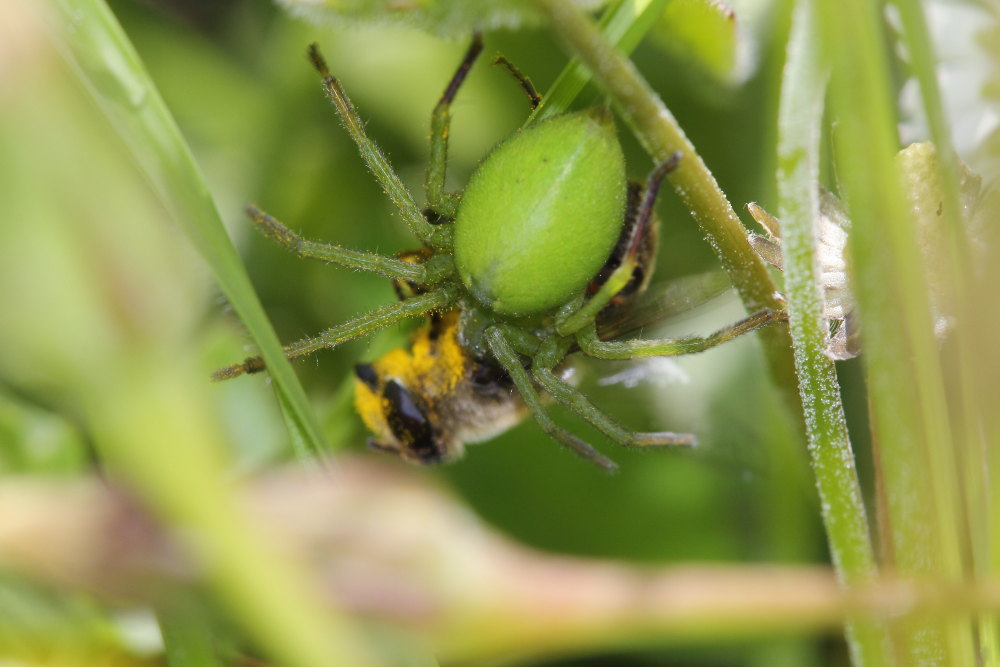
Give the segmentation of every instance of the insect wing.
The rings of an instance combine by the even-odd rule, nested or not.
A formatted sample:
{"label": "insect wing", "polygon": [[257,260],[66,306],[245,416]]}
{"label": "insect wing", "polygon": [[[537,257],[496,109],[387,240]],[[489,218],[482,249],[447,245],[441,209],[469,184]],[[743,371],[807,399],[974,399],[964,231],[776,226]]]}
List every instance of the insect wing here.
{"label": "insect wing", "polygon": [[616,313],[609,320],[601,319],[598,323],[598,334],[601,339],[608,340],[627,335],[645,327],[671,320],[687,313],[725,294],[731,289],[732,285],[727,275],[721,271],[712,271],[699,274],[695,274],[664,282],[651,285],[638,299],[635,305],[621,312]]}

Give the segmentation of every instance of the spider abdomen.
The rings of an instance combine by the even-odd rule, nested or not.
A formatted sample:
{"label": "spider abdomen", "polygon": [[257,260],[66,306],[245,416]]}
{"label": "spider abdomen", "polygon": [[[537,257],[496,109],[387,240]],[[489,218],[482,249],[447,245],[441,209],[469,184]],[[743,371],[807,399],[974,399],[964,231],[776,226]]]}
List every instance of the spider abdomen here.
{"label": "spider abdomen", "polygon": [[609,111],[601,107],[552,118],[521,132],[495,149],[473,174],[463,196],[455,224],[454,258],[463,283],[480,302],[498,314],[515,316],[532,315],[560,306],[585,287],[605,263],[619,236],[624,217],[626,186],[624,159]]}

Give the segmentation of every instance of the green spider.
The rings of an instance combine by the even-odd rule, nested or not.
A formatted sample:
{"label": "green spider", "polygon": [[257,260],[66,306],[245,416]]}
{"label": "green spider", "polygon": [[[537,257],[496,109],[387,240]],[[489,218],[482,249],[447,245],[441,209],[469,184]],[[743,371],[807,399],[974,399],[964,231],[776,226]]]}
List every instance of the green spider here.
{"label": "green spider", "polygon": [[[308,55],[365,162],[422,245],[419,250],[389,257],[304,239],[256,207],[248,206],[248,214],[263,232],[298,255],[382,275],[393,280],[401,300],[284,348],[290,360],[349,341],[409,318],[427,317],[427,324],[416,333],[409,349],[394,350],[375,362],[356,366],[356,404],[363,419],[375,435],[369,446],[422,465],[453,461],[463,454],[465,444],[491,438],[531,414],[548,435],[582,457],[610,470],[616,465],[583,440],[556,424],[543,404],[542,391],[577,414],[614,441],[625,446],[691,446],[695,436],[670,432],[632,432],[605,414],[564,378],[567,356],[577,351],[602,360],[697,353],[781,318],[781,314],[764,310],[705,337],[653,340],[601,340],[648,283],[658,239],[653,208],[661,182],[681,157],[677,154],[654,169],[644,189],[627,183],[623,156],[608,109],[601,107],[558,116],[521,130],[501,144],[478,166],[461,196],[444,190],[451,103],[483,46],[477,35],[432,113],[430,162],[426,178],[427,208],[419,208],[376,144],[366,135],[361,118],[313,44]],[[254,357],[215,372],[219,380],[264,370],[262,359]],[[530,82],[506,61],[498,60],[514,73],[535,104],[538,98]]]}

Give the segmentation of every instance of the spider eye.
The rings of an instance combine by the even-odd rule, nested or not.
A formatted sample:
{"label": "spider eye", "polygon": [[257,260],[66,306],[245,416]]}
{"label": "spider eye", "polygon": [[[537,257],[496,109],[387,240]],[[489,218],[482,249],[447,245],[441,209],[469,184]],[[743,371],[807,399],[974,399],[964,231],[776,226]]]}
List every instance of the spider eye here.
{"label": "spider eye", "polygon": [[383,395],[389,404],[386,420],[396,439],[421,463],[428,465],[440,463],[444,460],[444,453],[435,439],[431,425],[423,411],[406,388],[397,381],[392,379],[385,387]]}

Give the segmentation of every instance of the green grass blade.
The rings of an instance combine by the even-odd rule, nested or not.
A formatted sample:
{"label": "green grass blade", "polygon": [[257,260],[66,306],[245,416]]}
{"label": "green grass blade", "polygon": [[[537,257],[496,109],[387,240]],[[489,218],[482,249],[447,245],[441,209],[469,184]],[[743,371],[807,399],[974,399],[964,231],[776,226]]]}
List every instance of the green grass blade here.
{"label": "green grass blade", "polygon": [[[894,159],[898,146],[884,32],[877,4],[861,0],[822,1],[823,43],[834,63],[831,98],[836,117],[837,164],[853,223],[852,234],[853,278],[863,325],[863,340],[877,462],[887,511],[883,528],[887,556],[898,574],[957,584],[964,579],[961,500],[957,486],[957,467],[947,400],[916,231],[903,196],[899,168]],[[945,620],[906,619],[899,625],[908,661],[931,659],[942,664],[975,664],[969,618],[951,617]]]}
{"label": "green grass blade", "polygon": [[[780,96],[777,177],[785,273],[785,287],[789,305],[790,327],[808,440],[810,458],[820,499],[830,552],[840,581],[849,588],[871,582],[876,576],[876,563],[840,395],[835,365],[825,354],[828,326],[823,313],[815,221],[819,219],[818,179],[819,175],[821,130],[828,73],[821,60],[815,35],[812,0],[799,0],[794,16]],[[892,665],[889,640],[884,629],[869,621],[849,620],[846,635],[854,665]]]}
{"label": "green grass blade", "polygon": [[[919,3],[895,0],[894,4],[898,9],[912,72],[919,84],[922,104],[937,157],[934,163],[941,202],[939,223],[944,232],[941,236],[945,247],[937,249],[944,259],[948,276],[936,276],[954,311],[955,324],[950,332],[955,341],[956,359],[950,363],[956,366],[949,375],[953,386],[949,389],[957,394],[956,437],[961,453],[961,487],[964,493],[967,522],[963,527],[963,538],[971,544],[972,569],[975,577],[981,579],[989,576],[991,569],[990,491],[988,487],[989,474],[983,474],[982,464],[989,461],[989,441],[982,426],[982,417],[991,411],[989,398],[992,394],[987,368],[977,357],[977,345],[983,338],[976,335],[976,296],[970,271],[972,255],[960,198],[960,183],[958,169],[935,67],[936,60],[923,8]],[[984,616],[979,621],[980,655],[984,665],[1000,665],[1000,634],[995,616]]]}
{"label": "green grass blade", "polygon": [[69,59],[109,120],[135,156],[163,201],[210,267],[220,287],[258,345],[278,392],[282,395],[295,427],[301,434],[310,451],[299,451],[299,456],[316,455],[325,449],[319,425],[304,392],[283,353],[281,345],[259,301],[238,255],[226,232],[196,163],[173,118],[131,44],[109,9],[102,0],[59,0],[56,4],[64,21],[61,39]]}

